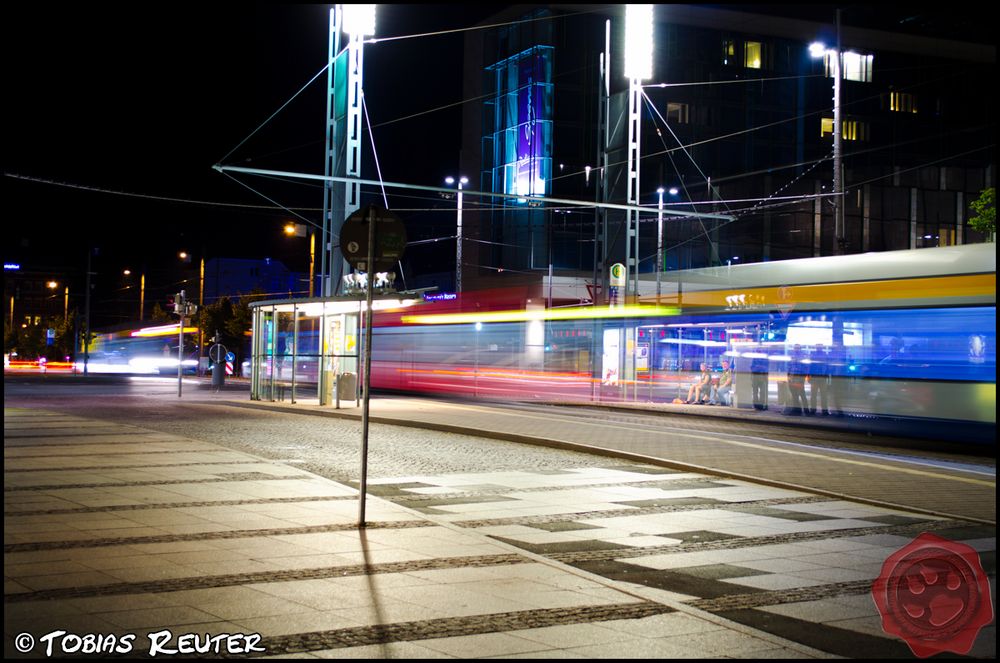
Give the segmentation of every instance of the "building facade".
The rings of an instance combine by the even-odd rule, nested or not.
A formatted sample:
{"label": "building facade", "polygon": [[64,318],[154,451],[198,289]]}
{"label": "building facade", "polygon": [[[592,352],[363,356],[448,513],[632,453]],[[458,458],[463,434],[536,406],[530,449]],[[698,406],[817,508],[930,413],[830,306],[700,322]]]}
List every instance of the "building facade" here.
{"label": "building facade", "polygon": [[[834,57],[810,58],[809,43],[820,40],[835,48],[838,34],[832,9],[829,23],[754,14],[750,5],[737,11],[696,5],[657,5],[654,9],[653,75],[643,86],[638,203],[650,210],[639,217],[638,270],[646,276],[657,269],[657,246],[662,246],[663,271],[729,264],[958,244],[984,240],[967,225],[969,203],[995,181],[995,104],[981,86],[995,77],[995,47],[853,27],[846,11],[840,29],[844,229],[840,243],[835,236],[833,185]],[[482,23],[493,27],[467,33],[465,52],[463,129],[462,170],[479,173],[478,189],[507,197],[479,200],[467,195],[465,259],[468,289],[569,277],[598,284],[610,265],[625,259],[626,212],[538,202],[531,196],[613,203],[626,202],[628,82],[621,70],[625,44],[623,4],[603,12],[572,5],[517,6]],[[662,200],[663,210],[727,214],[727,221],[670,215],[658,232],[657,213]]]}

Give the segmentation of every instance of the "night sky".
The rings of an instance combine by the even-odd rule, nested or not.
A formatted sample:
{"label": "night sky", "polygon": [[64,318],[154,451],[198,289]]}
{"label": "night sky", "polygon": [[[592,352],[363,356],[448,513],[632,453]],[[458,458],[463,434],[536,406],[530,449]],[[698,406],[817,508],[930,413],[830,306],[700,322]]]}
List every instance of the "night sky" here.
{"label": "night sky", "polygon": [[[25,3],[4,5],[4,95],[3,194],[7,204],[3,258],[29,269],[64,271],[68,280],[82,279],[88,246],[100,247],[94,268],[106,281],[126,267],[153,275],[160,268],[167,289],[181,248],[203,257],[270,257],[284,261],[293,270],[308,271],[308,240],[283,237],[280,227],[293,216],[284,211],[224,205],[264,206],[272,204],[211,167],[225,157],[226,164],[323,174],[325,73],[234,153],[227,155],[317,74],[326,63],[329,5],[214,3]],[[460,143],[460,106],[388,125],[393,120],[461,100],[462,33],[378,43],[365,49],[366,96],[384,180],[440,186],[445,175],[457,173]],[[845,22],[863,22],[875,27],[953,38],[965,36],[982,42],[986,23],[950,10],[946,21],[940,8],[861,5],[845,9]],[[377,37],[408,35],[473,26],[503,7],[496,5],[381,5],[377,21]],[[323,190],[317,182],[291,184],[241,175],[239,179],[319,224]],[[453,203],[432,195],[411,204],[443,208],[416,236],[446,235]],[[766,5],[763,10],[832,22],[833,5]],[[363,176],[376,178],[372,160],[365,159]],[[147,279],[151,293],[158,284]]]}
{"label": "night sky", "polygon": [[[329,5],[284,5],[237,3],[83,5],[27,3],[5,7],[4,30],[5,79],[4,198],[8,204],[4,259],[28,269],[66,270],[69,279],[83,274],[88,245],[100,248],[94,267],[106,279],[127,267],[152,273],[161,268],[167,281],[180,249],[208,257],[277,258],[297,271],[308,271],[308,240],[283,237],[281,227],[292,215],[284,211],[233,207],[215,203],[268,206],[272,204],[211,167],[225,157],[226,164],[322,174],[327,75],[322,74],[270,122],[264,122],[323,68],[327,58]],[[395,41],[365,47],[366,97],[384,179],[437,185],[458,166],[460,107],[380,127],[382,123],[461,100],[462,33]],[[378,37],[415,34],[467,27],[496,11],[497,6],[384,5],[377,17]],[[323,190],[318,182],[289,184],[242,174],[238,179],[320,224]],[[376,179],[373,160],[368,158],[362,175]],[[454,206],[440,198],[413,204]],[[264,123],[263,127],[230,156],[230,151]],[[35,178],[67,185],[59,186],[20,178]]]}

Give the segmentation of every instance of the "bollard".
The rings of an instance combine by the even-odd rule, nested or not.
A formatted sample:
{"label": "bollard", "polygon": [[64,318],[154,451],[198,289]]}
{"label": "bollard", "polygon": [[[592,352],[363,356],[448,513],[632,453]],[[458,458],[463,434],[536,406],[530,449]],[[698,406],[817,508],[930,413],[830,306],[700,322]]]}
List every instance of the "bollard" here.
{"label": "bollard", "polygon": [[224,386],[226,371],[226,366],[225,362],[220,362],[218,361],[213,364],[212,371],[212,384],[213,388],[220,389]]}

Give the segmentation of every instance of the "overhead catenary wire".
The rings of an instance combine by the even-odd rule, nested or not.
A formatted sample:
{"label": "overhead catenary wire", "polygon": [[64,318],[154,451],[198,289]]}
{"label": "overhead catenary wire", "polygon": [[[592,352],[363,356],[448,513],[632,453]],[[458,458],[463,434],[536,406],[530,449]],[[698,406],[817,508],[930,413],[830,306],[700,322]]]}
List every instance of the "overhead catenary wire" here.
{"label": "overhead catenary wire", "polygon": [[276,205],[287,212],[304,221],[306,224],[318,229],[323,229],[320,225],[289,208],[278,203],[262,193],[257,191],[248,185],[242,182],[238,179],[227,173],[224,173],[237,183]]}
{"label": "overhead catenary wire", "polygon": [[367,126],[368,124],[368,132],[372,147],[372,150],[384,203],[386,209],[390,209],[386,194],[384,182],[379,164],[377,151],[374,140],[374,134],[372,131],[368,111],[366,97],[362,90],[361,95],[361,103]]}
{"label": "overhead catenary wire", "polygon": [[328,62],[301,88],[262,123],[234,147],[223,157],[217,161],[219,163],[224,162],[228,158],[262,128],[269,122],[310,85],[330,66]]}

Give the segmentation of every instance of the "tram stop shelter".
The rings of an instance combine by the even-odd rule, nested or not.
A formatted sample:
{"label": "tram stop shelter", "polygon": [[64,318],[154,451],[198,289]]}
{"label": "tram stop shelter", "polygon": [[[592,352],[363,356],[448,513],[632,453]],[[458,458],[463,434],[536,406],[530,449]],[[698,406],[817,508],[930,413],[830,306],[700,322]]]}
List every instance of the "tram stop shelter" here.
{"label": "tram stop shelter", "polygon": [[[251,399],[264,401],[307,400],[337,407],[358,405],[360,394],[366,302],[362,295],[258,301],[250,304],[252,317],[251,368]],[[406,308],[420,301],[418,292],[373,295],[372,310],[377,311]]]}

